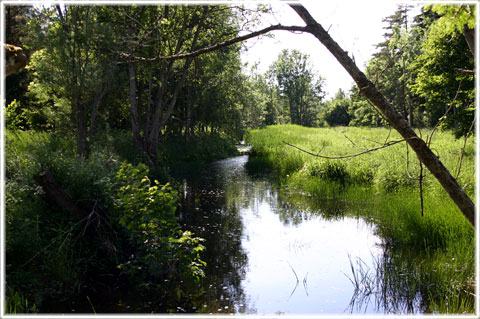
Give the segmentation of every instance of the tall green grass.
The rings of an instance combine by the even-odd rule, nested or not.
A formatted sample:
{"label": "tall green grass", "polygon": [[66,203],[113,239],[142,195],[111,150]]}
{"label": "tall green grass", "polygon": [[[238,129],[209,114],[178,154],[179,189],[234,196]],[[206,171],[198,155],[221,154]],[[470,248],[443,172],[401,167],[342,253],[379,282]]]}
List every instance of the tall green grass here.
{"label": "tall green grass", "polygon": [[[308,128],[295,125],[276,125],[262,129],[249,131],[246,137],[247,141],[252,144],[252,163],[263,161],[262,168],[273,170],[278,174],[286,176],[302,170],[302,174],[309,173],[313,175],[325,172],[327,179],[348,179],[349,183],[359,184],[372,183],[378,191],[395,191],[404,186],[412,187],[418,184],[409,175],[418,177],[419,169],[419,164],[414,152],[410,149],[407,157],[405,142],[396,144],[390,147],[356,157],[338,160],[333,160],[318,158],[302,152],[284,143],[292,144],[312,153],[328,156],[341,156],[354,154],[362,152],[369,148],[379,147],[387,141],[400,140],[402,139],[396,131],[385,128],[366,128],[348,127],[326,128]],[[439,155],[443,163],[451,172],[455,172],[463,143],[463,139],[455,139],[450,132],[435,132],[431,147],[433,151]],[[475,163],[475,148],[474,137],[468,140],[465,150],[462,163],[462,168],[458,177],[459,184],[466,187],[467,193],[473,197],[475,189],[474,171]],[[427,174],[424,183],[427,191],[436,190],[441,190],[441,187],[431,175]],[[425,137],[431,131],[424,130],[418,133]],[[336,170],[339,174],[332,172]]]}
{"label": "tall green grass", "polygon": [[[403,251],[409,251],[422,258],[413,261],[416,285],[420,289],[424,300],[429,303],[428,312],[469,313],[474,311],[473,287],[475,260],[474,230],[459,211],[433,176],[424,169],[424,217],[420,212],[420,198],[418,186],[419,162],[412,150],[408,152],[404,142],[373,152],[350,158],[337,160],[315,157],[286,144],[291,144],[312,153],[328,156],[340,156],[360,153],[368,149],[378,147],[388,141],[402,140],[397,133],[385,128],[307,128],[294,125],[278,125],[259,130],[250,130],[246,140],[253,145],[247,167],[253,173],[270,172],[283,186],[314,196],[310,201],[331,200],[355,206],[354,213],[374,223],[377,233],[382,237],[386,247],[398,255]],[[452,174],[457,171],[463,140],[456,139],[450,132],[435,132],[431,147]],[[475,146],[474,137],[467,141],[463,156],[462,167],[457,179],[470,196],[474,198]],[[424,137],[431,132],[424,130],[418,133]],[[301,198],[296,200],[299,206],[304,205]],[[450,302],[445,301],[446,295]]]}

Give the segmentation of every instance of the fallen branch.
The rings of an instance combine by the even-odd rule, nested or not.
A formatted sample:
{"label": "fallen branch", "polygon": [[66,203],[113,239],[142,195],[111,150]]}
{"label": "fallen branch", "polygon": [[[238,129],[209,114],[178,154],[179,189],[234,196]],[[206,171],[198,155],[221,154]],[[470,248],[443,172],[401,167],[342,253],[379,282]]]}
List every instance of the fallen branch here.
{"label": "fallen branch", "polygon": [[462,74],[473,75],[475,75],[475,70],[470,70],[458,68],[454,68],[455,71]]}
{"label": "fallen branch", "polygon": [[[455,177],[456,179],[459,177],[462,165],[463,158],[465,153],[466,144],[468,139],[470,136],[475,125],[475,118],[474,118],[470,127],[469,130],[464,138],[464,141],[463,146],[461,149],[461,151],[459,159],[457,164],[457,168],[455,172]],[[465,189],[465,187],[462,188]]]}
{"label": "fallen branch", "polygon": [[90,212],[80,208],[68,195],[63,189],[59,187],[51,172],[47,168],[47,170],[42,171],[35,177],[35,181],[41,186],[45,193],[48,201],[57,206],[70,212],[74,215],[80,218],[84,218],[90,214]]}
{"label": "fallen branch", "polygon": [[316,37],[332,54],[350,75],[359,87],[360,91],[387,119],[389,123],[410,145],[417,155],[417,156],[439,182],[471,225],[475,228],[476,214],[476,209],[475,205],[441,161],[432,151],[424,140],[418,137],[412,128],[386,99],[376,87],[356,65],[346,52],[341,48],[301,4],[290,4],[290,6],[304,21],[307,27],[307,31]]}
{"label": "fallen branch", "polygon": [[371,152],[375,151],[406,141],[406,139],[401,139],[403,140],[399,140],[387,142],[381,146],[363,151],[359,153],[347,155],[339,156],[329,156],[317,154],[311,152],[303,149],[297,146],[284,141],[281,141],[285,144],[301,151],[310,155],[321,158],[330,159],[340,159],[351,158],[355,157]]}

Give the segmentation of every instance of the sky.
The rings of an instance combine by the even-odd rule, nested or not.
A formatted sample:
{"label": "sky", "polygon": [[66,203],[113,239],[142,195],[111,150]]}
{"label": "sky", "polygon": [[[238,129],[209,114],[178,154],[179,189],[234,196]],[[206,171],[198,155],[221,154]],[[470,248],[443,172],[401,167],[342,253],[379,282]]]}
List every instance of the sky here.
{"label": "sky", "polygon": [[[302,0],[301,2],[310,13],[329,33],[338,44],[353,57],[357,65],[361,70],[365,70],[365,65],[375,51],[375,45],[383,40],[384,28],[383,18],[394,13],[401,2],[385,0],[365,0],[361,1],[343,0]],[[349,75],[320,42],[310,34],[294,34],[287,31],[274,31],[274,38],[252,39],[246,42],[247,51],[242,53],[242,61],[252,65],[258,61],[258,71],[264,73],[277,58],[283,49],[296,49],[309,55],[314,68],[325,80],[324,87],[328,99],[334,97],[340,88],[346,92],[352,87],[353,81]],[[286,25],[305,25],[298,15],[285,3],[272,2],[272,7],[275,12],[275,18],[264,22],[265,26],[280,23]],[[419,12],[418,8],[412,12]]]}

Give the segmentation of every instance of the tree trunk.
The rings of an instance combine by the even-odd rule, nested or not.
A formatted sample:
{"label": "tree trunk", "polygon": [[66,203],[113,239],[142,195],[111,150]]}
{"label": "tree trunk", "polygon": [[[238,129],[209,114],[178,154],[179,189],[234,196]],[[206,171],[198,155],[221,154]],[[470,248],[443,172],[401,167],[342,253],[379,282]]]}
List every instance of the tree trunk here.
{"label": "tree trunk", "polygon": [[86,118],[85,109],[80,100],[78,93],[75,93],[73,101],[75,106],[76,112],[76,117],[77,139],[77,153],[78,157],[84,157],[85,153],[86,131]]}
{"label": "tree trunk", "polygon": [[91,113],[90,126],[88,132],[88,143],[92,138],[95,130],[95,126],[96,116],[101,102],[106,93],[111,89],[111,87],[116,66],[118,59],[118,55],[112,63],[109,68],[106,75],[106,81],[104,86],[102,90],[97,94],[91,107]]}
{"label": "tree trunk", "polygon": [[192,104],[192,99],[191,95],[192,87],[188,85],[187,90],[186,110],[185,135],[185,140],[188,142],[190,140],[191,132],[191,120],[192,116],[191,112]]}
{"label": "tree trunk", "polygon": [[130,109],[132,131],[135,145],[147,162],[147,163],[150,168],[154,168],[155,164],[145,149],[144,142],[140,133],[140,129],[138,120],[137,109],[136,79],[135,68],[133,62],[128,62],[129,80],[129,88],[130,106],[129,111]]}
{"label": "tree trunk", "polygon": [[351,76],[357,84],[361,93],[365,95],[387,119],[392,127],[398,131],[416,153],[418,157],[430,171],[440,183],[473,227],[475,224],[475,206],[471,200],[439,159],[430,149],[422,139],[418,137],[410,126],[378,90],[372,82],[368,80],[364,73],[362,73],[348,55],[330,36],[321,25],[317,23],[307,10],[302,5],[291,5],[292,9],[302,18],[307,25],[307,31],[316,37],[334,56]]}
{"label": "tree trunk", "polygon": [[470,29],[465,23],[464,27],[463,34],[465,38],[469,48],[471,51],[474,58],[475,56],[475,29]]}
{"label": "tree trunk", "polygon": [[41,186],[45,193],[47,201],[59,207],[68,211],[73,215],[79,218],[83,218],[88,216],[89,212],[82,209],[67,195],[63,189],[59,187],[54,178],[51,172],[47,168],[47,170],[42,171],[37,175],[35,177],[35,181]]}

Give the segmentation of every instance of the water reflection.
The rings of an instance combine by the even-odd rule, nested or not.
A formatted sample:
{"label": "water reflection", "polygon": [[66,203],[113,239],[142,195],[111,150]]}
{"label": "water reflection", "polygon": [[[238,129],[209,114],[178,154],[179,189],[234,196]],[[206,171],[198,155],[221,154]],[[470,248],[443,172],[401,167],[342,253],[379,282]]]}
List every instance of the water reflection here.
{"label": "water reflection", "polygon": [[401,314],[404,313],[420,313],[425,312],[427,308],[423,301],[421,293],[421,288],[422,281],[415,265],[412,261],[419,260],[403,254],[395,253],[389,248],[384,250],[380,256],[373,258],[374,263],[372,268],[358,258],[355,260],[351,260],[351,275],[349,277],[355,289],[349,306],[350,312],[361,312],[361,310],[372,305],[377,312]]}
{"label": "water reflection", "polygon": [[[314,205],[298,205],[300,195],[286,190],[279,191],[264,179],[248,177],[243,167],[248,156],[240,156],[211,164],[197,174],[185,176],[181,206],[179,211],[184,227],[191,229],[195,234],[206,239],[207,252],[205,258],[207,262],[206,277],[200,294],[190,301],[194,306],[189,307],[192,311],[208,313],[307,314],[320,314],[408,312],[416,312],[419,308],[414,306],[403,309],[391,309],[389,294],[383,294],[386,305],[381,305],[382,294],[375,295],[377,299],[359,298],[367,294],[352,283],[352,261],[361,260],[370,277],[383,276],[388,272],[379,270],[388,266],[390,260],[382,247],[380,238],[375,235],[372,225],[354,216],[353,208],[340,200],[315,201]],[[388,278],[384,277],[384,282],[389,283]],[[303,198],[302,203],[310,202]]]}

